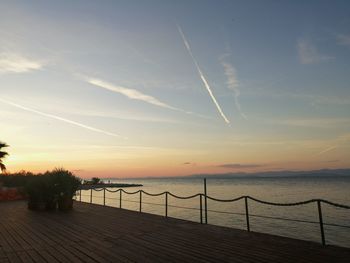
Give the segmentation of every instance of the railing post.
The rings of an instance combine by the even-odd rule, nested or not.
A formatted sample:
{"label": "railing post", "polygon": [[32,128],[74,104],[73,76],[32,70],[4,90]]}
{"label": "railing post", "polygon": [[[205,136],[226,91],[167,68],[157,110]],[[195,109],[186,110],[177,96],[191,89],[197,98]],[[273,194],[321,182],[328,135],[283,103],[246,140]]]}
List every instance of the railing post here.
{"label": "railing post", "polygon": [[246,218],[246,222],[247,230],[249,233],[250,229],[249,214],[248,203],[248,197],[246,196],[244,197],[245,201],[245,206]]}
{"label": "railing post", "polygon": [[320,229],[321,235],[322,245],[324,246],[326,245],[325,238],[323,223],[322,211],[321,206],[321,200],[317,200],[318,211],[319,217]]}
{"label": "railing post", "polygon": [[81,188],[79,192],[80,192],[80,203],[81,201],[82,194],[81,190],[82,192]]}
{"label": "railing post", "polygon": [[142,212],[142,190],[140,190],[140,201],[139,208],[139,212]]}
{"label": "railing post", "polygon": [[206,178],[204,178],[204,196],[205,200],[204,198],[205,204],[204,204],[205,206],[205,224],[209,223],[208,222],[207,209],[207,187]]}
{"label": "railing post", "polygon": [[203,221],[203,217],[202,213],[203,215],[202,210],[202,194],[198,195],[200,196],[200,222],[202,225]]}
{"label": "railing post", "polygon": [[91,187],[90,192],[90,203],[92,203],[92,193],[93,189]]}
{"label": "railing post", "polygon": [[105,197],[106,192],[105,194],[105,188],[103,188],[103,206],[105,206],[105,201],[106,195]]}
{"label": "railing post", "polygon": [[120,189],[120,201],[119,199],[120,203],[119,201],[120,208],[121,210],[122,206],[122,189]]}
{"label": "railing post", "polygon": [[168,192],[166,192],[165,195],[165,216],[167,219],[168,215]]}

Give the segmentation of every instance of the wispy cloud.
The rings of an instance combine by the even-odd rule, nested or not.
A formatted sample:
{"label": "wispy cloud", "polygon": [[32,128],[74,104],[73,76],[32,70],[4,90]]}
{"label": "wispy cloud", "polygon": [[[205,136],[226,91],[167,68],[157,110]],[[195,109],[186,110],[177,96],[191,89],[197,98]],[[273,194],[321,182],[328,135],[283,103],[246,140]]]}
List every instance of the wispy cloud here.
{"label": "wispy cloud", "polygon": [[244,169],[255,168],[262,167],[265,165],[259,164],[247,164],[231,163],[226,163],[228,164],[224,164],[216,165],[219,167],[233,169],[234,167],[234,169],[238,168],[240,169]]}
{"label": "wispy cloud", "polygon": [[273,120],[270,122],[274,123],[291,126],[303,127],[320,128],[332,128],[342,126],[350,126],[350,118],[301,118],[299,119],[295,119],[277,120]]}
{"label": "wispy cloud", "polygon": [[221,116],[228,125],[230,122],[225,115],[215,97],[208,82],[205,77],[198,63],[193,54],[190,46],[180,26],[178,24],[177,26],[178,30],[181,36],[185,46],[194,63],[200,77],[209,94],[217,109]]}
{"label": "wispy cloud", "polygon": [[36,109],[29,108],[19,104],[3,99],[0,98],[0,101],[8,105],[33,113],[46,117],[57,120],[74,125],[88,130],[96,132],[115,137],[123,137],[115,133],[110,132],[93,127],[74,121],[55,115],[50,114],[35,110]]}
{"label": "wispy cloud", "polygon": [[350,35],[339,34],[336,38],[337,38],[337,44],[340,45],[349,46],[350,48]]}
{"label": "wispy cloud", "polygon": [[290,94],[289,96],[291,97],[309,100],[314,104],[328,104],[333,105],[331,104],[338,105],[346,105],[350,104],[350,97],[348,96],[333,96],[335,95],[328,96],[324,96],[313,94]]}
{"label": "wispy cloud", "polygon": [[318,63],[332,59],[334,59],[334,57],[325,55],[319,53],[318,49],[309,41],[305,39],[299,39],[297,42],[297,49],[300,63],[303,64],[314,64]]}
{"label": "wispy cloud", "polygon": [[184,162],[183,165],[188,166],[195,166],[198,164],[191,162]]}
{"label": "wispy cloud", "polygon": [[226,83],[228,88],[234,92],[234,94],[235,104],[241,116],[245,119],[247,119],[246,115],[243,112],[239,101],[240,91],[239,86],[239,82],[237,76],[236,71],[232,64],[226,61],[225,58],[229,56],[230,56],[230,54],[226,54],[220,58],[221,64],[224,68],[224,72],[227,78],[227,82]]}
{"label": "wispy cloud", "polygon": [[0,73],[23,73],[35,70],[38,70],[42,68],[44,64],[42,62],[30,59],[21,55],[12,53],[0,53]]}

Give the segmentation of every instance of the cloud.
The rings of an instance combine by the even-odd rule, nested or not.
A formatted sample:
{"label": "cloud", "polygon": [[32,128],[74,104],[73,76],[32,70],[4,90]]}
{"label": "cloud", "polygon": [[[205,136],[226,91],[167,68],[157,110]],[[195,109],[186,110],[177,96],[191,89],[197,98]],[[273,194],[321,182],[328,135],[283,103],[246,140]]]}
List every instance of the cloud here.
{"label": "cloud", "polygon": [[188,165],[194,166],[198,165],[196,163],[188,162],[184,162],[183,165],[190,166]]}
{"label": "cloud", "polygon": [[239,88],[239,84],[235,68],[234,69],[233,65],[225,61],[225,57],[229,56],[229,54],[226,54],[220,58],[221,64],[223,66],[224,70],[224,74],[225,74],[227,78],[227,82],[226,82],[228,89],[232,90],[234,92],[235,104],[241,116],[245,119],[247,119],[246,115],[242,112],[241,106],[239,100],[240,92]]}
{"label": "cloud", "polygon": [[337,44],[340,45],[349,46],[350,48],[350,35],[339,34],[336,38],[337,38]]}
{"label": "cloud", "polygon": [[262,167],[265,165],[259,164],[246,164],[232,163],[229,163],[225,164],[217,165],[217,166],[222,168],[226,168],[233,169],[231,168],[237,169],[237,168],[241,169],[245,169],[254,168]]}
{"label": "cloud", "polygon": [[274,120],[271,122],[283,125],[301,127],[322,128],[332,128],[342,126],[349,126],[350,124],[350,118],[304,118],[300,119],[296,119],[278,120]]}
{"label": "cloud", "polygon": [[43,63],[38,61],[35,61],[17,54],[11,53],[0,53],[0,73],[23,73],[35,70],[39,70],[43,67]]}
{"label": "cloud", "polygon": [[316,47],[310,42],[304,39],[299,39],[297,43],[297,48],[298,52],[299,60],[301,64],[314,64],[318,63],[332,59],[334,59],[334,57],[324,55],[320,54]]}
{"label": "cloud", "polygon": [[188,41],[187,40],[180,26],[178,24],[177,26],[178,30],[181,36],[185,46],[188,52],[194,63],[200,77],[209,94],[217,109],[221,116],[227,124],[230,124],[230,122],[225,115],[215,97],[208,82],[205,77],[200,68],[198,63],[193,54]]}
{"label": "cloud", "polygon": [[123,137],[119,135],[118,134],[106,131],[96,128],[90,126],[74,121],[64,118],[60,117],[56,115],[49,114],[32,109],[18,104],[14,103],[10,101],[6,100],[0,98],[0,101],[4,103],[23,110],[30,112],[46,117],[57,120],[74,125],[88,130],[96,132],[115,137]]}

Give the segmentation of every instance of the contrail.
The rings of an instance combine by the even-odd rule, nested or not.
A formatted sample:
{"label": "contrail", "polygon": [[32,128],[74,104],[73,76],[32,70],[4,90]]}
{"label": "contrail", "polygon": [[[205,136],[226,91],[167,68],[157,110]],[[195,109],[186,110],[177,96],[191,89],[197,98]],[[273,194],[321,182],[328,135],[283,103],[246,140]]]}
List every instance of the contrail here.
{"label": "contrail", "polygon": [[38,111],[21,105],[5,100],[0,98],[0,101],[4,103],[23,110],[30,112],[46,117],[54,119],[71,124],[88,130],[96,132],[115,137],[121,137],[125,139],[127,139],[126,138],[119,135],[118,134],[106,131],[96,128],[89,126],[70,120],[54,115]]}
{"label": "contrail", "polygon": [[189,111],[188,111],[178,108],[172,106],[163,102],[152,96],[144,94],[137,90],[124,87],[112,84],[108,82],[95,78],[84,78],[84,80],[93,85],[114,92],[121,94],[131,99],[138,100],[157,106],[165,108],[172,110],[181,112],[203,118],[208,118],[208,117]]}
{"label": "contrail", "polygon": [[316,155],[321,155],[325,153],[333,150],[339,147],[337,146],[332,146],[328,148],[323,150]]}
{"label": "contrail", "polygon": [[191,48],[180,26],[178,24],[177,26],[178,30],[181,36],[185,46],[194,63],[200,77],[209,94],[215,105],[220,114],[224,120],[227,124],[230,124],[230,122],[225,115],[215,97],[213,94],[209,84],[208,83],[201,70],[198,63],[195,58],[191,50]]}
{"label": "contrail", "polygon": [[171,106],[163,102],[162,102],[155,98],[151,96],[142,93],[134,89],[127,88],[115,85],[112,84],[102,80],[94,78],[90,78],[86,80],[88,81],[87,82],[91,84],[111,91],[119,93],[131,99],[140,100],[157,106],[166,108],[174,110],[181,110],[179,109]]}

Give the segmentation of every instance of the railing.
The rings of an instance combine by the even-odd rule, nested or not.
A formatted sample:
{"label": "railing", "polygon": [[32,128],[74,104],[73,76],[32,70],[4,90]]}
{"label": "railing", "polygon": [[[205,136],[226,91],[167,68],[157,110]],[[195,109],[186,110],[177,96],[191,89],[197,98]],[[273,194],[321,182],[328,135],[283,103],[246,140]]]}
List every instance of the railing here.
{"label": "railing", "polygon": [[[250,196],[242,196],[232,199],[219,199],[207,195],[206,189],[206,185],[205,183],[204,192],[189,196],[179,196],[167,191],[160,193],[154,194],[141,190],[133,192],[128,192],[122,189],[111,190],[107,188],[100,188],[98,189],[90,188],[90,195],[82,195],[82,190],[79,190],[76,196],[76,200],[82,202],[82,196],[90,197],[89,203],[93,203],[93,190],[98,192],[103,191],[103,206],[106,206],[106,192],[115,193],[119,192],[119,208],[122,208],[122,193],[130,195],[139,194],[139,201],[124,200],[130,202],[135,202],[139,203],[139,212],[142,212],[142,204],[163,205],[165,210],[164,214],[167,219],[168,216],[168,207],[173,207],[185,209],[198,210],[199,212],[199,222],[207,224],[208,222],[208,211],[213,212],[229,214],[233,214],[245,216],[246,222],[246,227],[247,231],[250,231],[250,217],[262,218],[298,222],[314,224],[319,224],[320,230],[321,243],[325,246],[326,242],[324,229],[324,225],[346,228],[350,229],[350,225],[345,225],[326,223],[323,220],[322,207],[322,203],[339,208],[346,209],[350,209],[350,206],[336,203],[321,199],[311,199],[306,201],[291,203],[280,203],[264,201]],[[294,219],[279,217],[266,216],[249,213],[249,204],[248,200],[267,205],[276,206],[298,206],[312,203],[316,203],[317,207],[319,221],[318,222],[306,220]],[[240,213],[223,211],[209,210],[207,203],[208,199],[213,201],[230,203],[235,202],[240,200],[244,200],[245,213]],[[190,199],[199,197],[199,208],[194,208],[170,205],[168,201],[168,195],[178,199]],[[142,197],[143,194],[154,197],[165,195],[165,203],[162,204],[143,202]],[[203,211],[204,213],[204,223],[203,220]],[[204,200],[204,208],[203,205],[203,198]]]}

